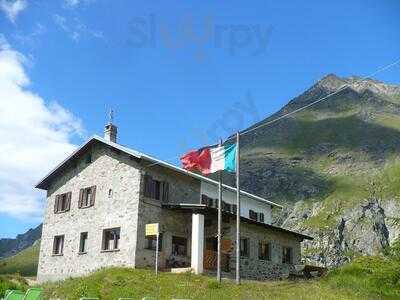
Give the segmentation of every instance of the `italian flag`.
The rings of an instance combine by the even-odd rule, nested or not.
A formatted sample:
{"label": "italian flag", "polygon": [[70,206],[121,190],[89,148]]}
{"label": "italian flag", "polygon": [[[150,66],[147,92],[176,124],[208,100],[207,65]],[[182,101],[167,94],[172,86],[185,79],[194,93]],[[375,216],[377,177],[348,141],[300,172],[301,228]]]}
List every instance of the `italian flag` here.
{"label": "italian flag", "polygon": [[192,151],[191,151],[180,158],[184,169],[192,171],[199,171],[205,175],[219,171],[223,170],[231,172],[235,172],[236,168],[236,144],[232,144],[228,145],[224,145],[211,147],[207,147]]}

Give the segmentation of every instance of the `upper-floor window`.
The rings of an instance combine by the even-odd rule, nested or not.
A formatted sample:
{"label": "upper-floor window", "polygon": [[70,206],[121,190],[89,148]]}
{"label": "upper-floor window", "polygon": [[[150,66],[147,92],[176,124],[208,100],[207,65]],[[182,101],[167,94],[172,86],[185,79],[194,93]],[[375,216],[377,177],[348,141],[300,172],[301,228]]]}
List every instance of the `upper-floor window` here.
{"label": "upper-floor window", "polygon": [[158,200],[162,200],[164,202],[168,202],[169,196],[169,186],[168,182],[162,182],[154,179],[150,176],[145,174],[144,179],[144,196],[150,198]]}
{"label": "upper-floor window", "polygon": [[70,210],[70,206],[72,193],[70,192],[67,193],[56,195],[55,199],[54,212],[56,213],[60,213],[65,212]]}
{"label": "upper-floor window", "polygon": [[84,208],[88,207],[93,206],[95,202],[96,190],[96,186],[90,186],[92,187],[85,188],[80,190],[79,198],[79,202],[78,207],[80,208]]}
{"label": "upper-floor window", "polygon": [[262,222],[263,224],[264,220],[264,213],[259,213],[252,210],[249,210],[249,218],[255,221]]}
{"label": "upper-floor window", "polygon": [[119,248],[120,232],[120,228],[114,228],[110,229],[107,229],[103,230],[103,235],[102,250],[105,251],[118,250]]}
{"label": "upper-floor window", "polygon": [[247,238],[241,238],[240,241],[240,256],[245,257],[249,257],[249,239]]}
{"label": "upper-floor window", "polygon": [[53,255],[61,255],[63,254],[64,240],[64,235],[59,235],[54,237],[53,246]]}
{"label": "upper-floor window", "polygon": [[282,247],[282,263],[291,264],[292,262],[292,248],[288,247]]}
{"label": "upper-floor window", "polygon": [[260,241],[259,244],[259,255],[258,255],[260,260],[271,260],[271,244],[266,242]]}
{"label": "upper-floor window", "polygon": [[87,252],[87,244],[88,236],[88,232],[82,232],[80,235],[79,254],[80,253],[82,254]]}

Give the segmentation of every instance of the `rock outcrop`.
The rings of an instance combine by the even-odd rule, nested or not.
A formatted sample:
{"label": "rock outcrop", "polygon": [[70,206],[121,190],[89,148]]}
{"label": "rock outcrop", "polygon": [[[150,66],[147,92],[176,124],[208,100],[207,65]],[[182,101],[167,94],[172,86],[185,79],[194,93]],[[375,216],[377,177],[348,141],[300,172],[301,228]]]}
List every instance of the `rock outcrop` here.
{"label": "rock outcrop", "polygon": [[[338,266],[361,254],[373,255],[379,253],[400,236],[400,86],[387,84],[371,79],[357,77],[341,78],[330,73],[301,95],[295,98],[275,114],[249,128],[257,128],[242,136],[241,181],[244,189],[284,205],[285,209],[274,213],[275,224],[312,235],[316,240],[304,244],[305,260],[325,266]],[[265,126],[261,125],[323,98],[324,100],[302,111]],[[227,177],[225,182],[234,183],[233,178]]]}
{"label": "rock outcrop", "polygon": [[7,257],[12,256],[25,249],[33,245],[37,241],[41,238],[42,228],[42,224],[33,229],[30,229],[26,232],[22,234],[17,235],[15,239],[8,238],[0,239],[0,258],[4,258]]}

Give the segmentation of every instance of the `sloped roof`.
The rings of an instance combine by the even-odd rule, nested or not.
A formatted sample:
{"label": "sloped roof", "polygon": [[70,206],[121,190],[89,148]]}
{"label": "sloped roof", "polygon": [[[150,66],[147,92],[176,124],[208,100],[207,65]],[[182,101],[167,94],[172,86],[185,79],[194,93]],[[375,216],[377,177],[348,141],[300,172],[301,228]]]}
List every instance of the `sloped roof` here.
{"label": "sloped roof", "polygon": [[[97,143],[101,143],[107,145],[112,148],[119,150],[125,153],[138,159],[142,159],[158,165],[172,170],[214,185],[218,185],[218,182],[214,180],[196,173],[188,171],[184,169],[171,164],[135,150],[125,147],[121,145],[104,139],[96,135],[94,135],[86,142],[77,149],[69,156],[46,175],[35,187],[39,189],[47,190],[49,183],[63,170],[67,167],[71,160],[81,155],[89,149],[93,144]],[[241,189],[240,193],[245,196],[276,207],[282,208],[282,206],[273,202],[242,190]],[[236,192],[236,188],[225,184],[223,184],[223,188],[230,191]]]}
{"label": "sloped roof", "polygon": [[[280,227],[274,226],[273,225],[257,221],[241,216],[240,218],[242,222],[259,226],[279,232],[281,232],[297,236],[304,240],[313,240],[314,238],[308,235]],[[217,208],[210,207],[204,204],[196,204],[181,203],[177,204],[165,204],[161,206],[168,209],[186,211],[184,210],[195,211],[203,211],[212,213],[217,214]],[[223,211],[222,213],[226,215],[236,216],[236,214],[231,212]]]}

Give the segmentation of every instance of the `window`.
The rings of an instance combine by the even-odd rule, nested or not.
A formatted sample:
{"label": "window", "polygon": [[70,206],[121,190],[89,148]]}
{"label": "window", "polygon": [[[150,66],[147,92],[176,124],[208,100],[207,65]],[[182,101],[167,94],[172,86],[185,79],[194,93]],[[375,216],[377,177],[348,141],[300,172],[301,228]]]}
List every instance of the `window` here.
{"label": "window", "polygon": [[118,250],[119,248],[120,232],[120,228],[114,228],[112,229],[107,229],[103,230],[103,242],[102,249],[103,251],[107,251]]}
{"label": "window", "polygon": [[63,255],[64,237],[64,235],[54,236],[53,247],[53,255]]}
{"label": "window", "polygon": [[[155,251],[156,249],[156,236],[146,236],[146,243],[145,247],[146,249]],[[162,235],[160,232],[159,237],[159,245],[158,243],[159,249],[157,250],[161,251],[162,249]]]}
{"label": "window", "polygon": [[252,210],[249,210],[249,218],[253,220],[257,221],[257,213]]}
{"label": "window", "polygon": [[79,254],[80,253],[86,253],[87,251],[87,244],[88,236],[88,232],[82,232],[80,235]]}
{"label": "window", "polygon": [[72,192],[69,192],[67,193],[56,195],[55,199],[54,212],[56,213],[60,213],[65,212],[70,210],[70,205]]}
{"label": "window", "polygon": [[264,223],[264,213],[259,213],[258,216],[258,221]]}
{"label": "window", "polygon": [[249,218],[252,220],[264,223],[264,213],[258,213],[252,210],[249,210]]}
{"label": "window", "polygon": [[92,186],[92,187],[85,188],[80,190],[79,200],[79,204],[78,207],[80,208],[84,208],[89,207],[94,205],[95,201],[96,190],[96,186]]}
{"label": "window", "polygon": [[187,254],[187,240],[186,238],[173,236],[172,239],[172,255],[186,256]]}
{"label": "window", "polygon": [[271,260],[271,244],[269,243],[260,241],[259,244],[259,259],[262,260]]}
{"label": "window", "polygon": [[156,180],[155,180],[150,176],[145,174],[144,179],[144,196],[150,198],[158,200],[162,200],[164,202],[168,202],[169,194],[169,185],[167,182],[163,182]]}
{"label": "window", "polygon": [[249,255],[249,239],[247,238],[244,238],[240,239],[240,255],[243,257],[248,257]]}
{"label": "window", "polygon": [[292,248],[286,247],[282,247],[282,263],[291,264],[292,262]]}

